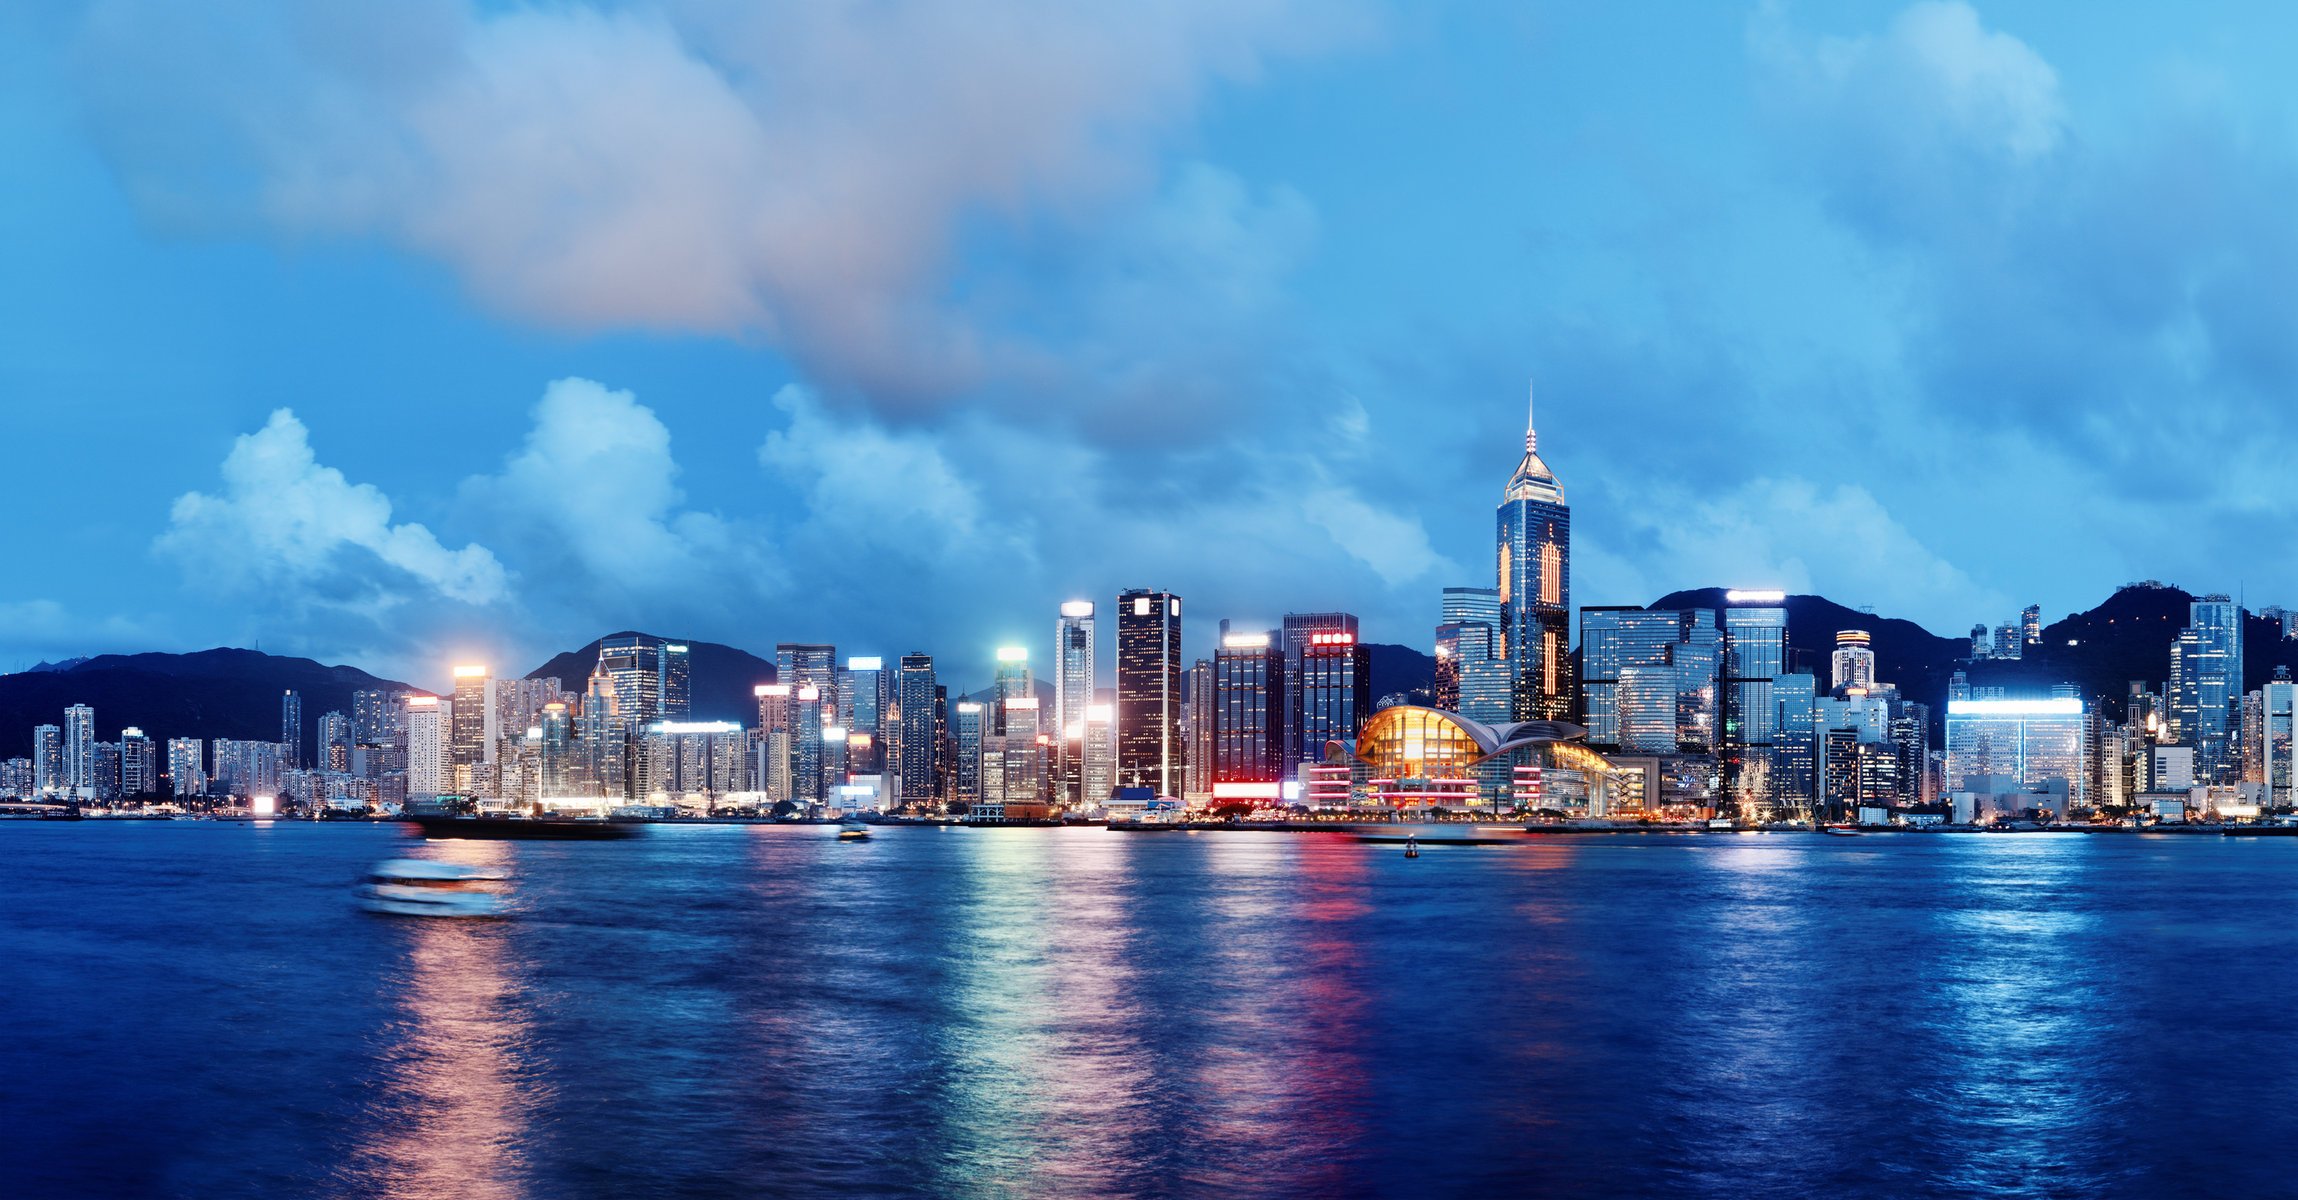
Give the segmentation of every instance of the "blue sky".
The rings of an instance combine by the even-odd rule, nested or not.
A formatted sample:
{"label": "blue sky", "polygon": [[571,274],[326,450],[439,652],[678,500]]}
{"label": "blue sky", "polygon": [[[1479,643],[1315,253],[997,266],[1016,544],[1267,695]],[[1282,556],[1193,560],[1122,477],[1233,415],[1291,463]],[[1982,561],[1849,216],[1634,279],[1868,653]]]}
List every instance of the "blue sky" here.
{"label": "blue sky", "polygon": [[432,683],[471,654],[515,665],[630,625],[747,646],[828,638],[859,653],[932,649],[968,680],[1003,642],[1046,643],[1058,601],[1146,583],[1184,594],[1196,645],[1222,616],[1255,626],[1291,609],[1352,608],[1377,640],[1426,643],[1442,585],[1489,582],[1493,504],[1517,454],[1527,381],[1537,379],[1542,446],[1574,503],[1577,603],[1643,603],[1679,586],[1781,585],[1956,631],[2038,601],[2053,618],[2138,577],[2298,604],[2290,530],[2298,345],[2298,149],[2284,61],[2298,15],[2280,6],[2015,4],[1444,5],[1189,3],[1110,9],[1035,3],[464,5],[10,5],[0,25],[0,424],[13,502],[1,536],[0,668],[77,653],[255,644]]}

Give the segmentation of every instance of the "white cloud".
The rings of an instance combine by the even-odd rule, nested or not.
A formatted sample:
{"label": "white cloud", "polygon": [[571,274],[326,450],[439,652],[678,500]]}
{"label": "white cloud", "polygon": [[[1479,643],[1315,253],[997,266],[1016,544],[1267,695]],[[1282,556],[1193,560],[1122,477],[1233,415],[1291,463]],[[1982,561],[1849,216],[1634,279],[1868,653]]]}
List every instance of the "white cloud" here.
{"label": "white cloud", "polygon": [[274,411],[262,430],[237,438],[223,465],[220,493],[191,492],[177,498],[158,546],[201,582],[229,590],[272,589],[284,600],[376,612],[424,595],[478,606],[498,602],[507,596],[507,573],[491,551],[477,543],[449,550],[422,523],[391,523],[392,502],[375,485],[349,482],[340,471],[317,463],[305,427],[288,408]]}
{"label": "white cloud", "polygon": [[1028,540],[1000,523],[990,521],[979,489],[961,475],[932,439],[918,434],[897,434],[864,419],[837,420],[823,410],[816,398],[802,387],[788,386],[777,392],[772,404],[789,418],[787,427],[770,433],[757,453],[761,464],[795,487],[805,499],[808,522],[817,530],[847,543],[894,549],[926,559],[980,553],[995,541],[1009,566],[1013,556],[1035,559]]}

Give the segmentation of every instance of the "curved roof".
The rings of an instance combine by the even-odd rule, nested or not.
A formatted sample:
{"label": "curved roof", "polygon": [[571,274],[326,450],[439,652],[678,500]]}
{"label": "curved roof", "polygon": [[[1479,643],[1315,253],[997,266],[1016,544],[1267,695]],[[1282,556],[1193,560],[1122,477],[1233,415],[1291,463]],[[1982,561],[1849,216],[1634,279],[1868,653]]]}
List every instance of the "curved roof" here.
{"label": "curved roof", "polygon": [[[1376,722],[1390,714],[1424,713],[1457,728],[1473,742],[1484,759],[1525,747],[1549,743],[1574,742],[1584,739],[1588,731],[1585,727],[1565,722],[1540,720],[1495,724],[1487,724],[1447,711],[1416,705],[1396,705],[1375,712],[1369,721]],[[1372,740],[1367,736],[1359,738],[1360,756]],[[1368,721],[1367,734],[1371,732]]]}

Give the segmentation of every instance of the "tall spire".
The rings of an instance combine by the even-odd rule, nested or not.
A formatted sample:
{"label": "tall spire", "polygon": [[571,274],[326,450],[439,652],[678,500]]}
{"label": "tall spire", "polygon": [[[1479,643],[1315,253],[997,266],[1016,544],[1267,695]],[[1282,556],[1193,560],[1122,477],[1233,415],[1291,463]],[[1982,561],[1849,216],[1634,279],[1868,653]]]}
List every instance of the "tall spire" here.
{"label": "tall spire", "polygon": [[1549,468],[1538,454],[1534,403],[1535,395],[1532,384],[1528,383],[1527,400],[1527,421],[1524,456],[1504,492],[1504,502],[1525,499],[1539,499],[1559,504],[1563,503],[1562,489]]}
{"label": "tall spire", "polygon": [[1526,446],[1527,453],[1535,453],[1537,449],[1537,438],[1534,420],[1534,402],[1536,398],[1536,381],[1528,381]]}

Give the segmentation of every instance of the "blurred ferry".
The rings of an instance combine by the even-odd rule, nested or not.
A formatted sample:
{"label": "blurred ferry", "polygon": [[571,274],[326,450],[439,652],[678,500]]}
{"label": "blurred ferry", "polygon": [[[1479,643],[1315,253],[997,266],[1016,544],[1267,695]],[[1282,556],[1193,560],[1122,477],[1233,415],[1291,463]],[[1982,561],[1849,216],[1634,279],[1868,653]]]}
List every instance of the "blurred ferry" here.
{"label": "blurred ferry", "polygon": [[369,911],[390,915],[467,918],[489,918],[507,915],[503,899],[486,885],[504,879],[503,875],[460,864],[410,859],[390,859],[376,865],[360,892],[361,905]]}

